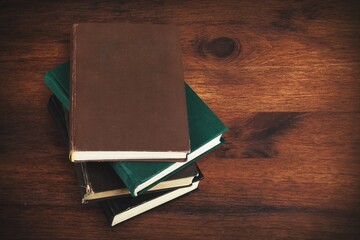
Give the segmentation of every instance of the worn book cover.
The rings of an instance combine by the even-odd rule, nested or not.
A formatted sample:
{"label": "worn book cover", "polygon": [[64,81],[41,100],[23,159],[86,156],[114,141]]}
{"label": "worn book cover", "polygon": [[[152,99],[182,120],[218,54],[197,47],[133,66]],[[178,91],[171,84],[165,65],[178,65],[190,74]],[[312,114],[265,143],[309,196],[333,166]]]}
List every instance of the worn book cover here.
{"label": "worn book cover", "polygon": [[178,161],[185,161],[190,149],[188,123],[179,30],[174,25],[154,24],[102,23],[79,23],[73,25],[71,41],[70,125],[70,157],[72,161],[84,161],[99,160],[116,161],[120,160]]}
{"label": "worn book cover", "polygon": [[[82,202],[84,203],[117,197],[130,196],[130,193],[123,182],[108,163],[102,162],[89,162],[91,163],[84,162],[79,163],[75,163],[76,172],[81,194]],[[148,192],[158,191],[167,189],[167,190],[180,187],[189,186],[191,185],[195,178],[199,177],[199,172],[195,163],[186,168],[165,181],[161,182],[149,190]],[[55,121],[58,128],[61,132],[66,144],[68,145],[68,131],[66,127],[66,120],[64,115],[64,111],[67,111],[57,99],[54,95],[50,97],[48,104],[48,110],[50,114]]]}

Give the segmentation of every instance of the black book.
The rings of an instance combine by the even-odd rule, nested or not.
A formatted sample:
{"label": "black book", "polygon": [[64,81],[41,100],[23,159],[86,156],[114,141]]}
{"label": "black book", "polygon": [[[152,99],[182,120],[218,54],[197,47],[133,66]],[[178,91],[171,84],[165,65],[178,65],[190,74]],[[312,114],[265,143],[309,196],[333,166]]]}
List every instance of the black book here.
{"label": "black book", "polygon": [[110,225],[113,226],[154,208],[197,189],[200,181],[204,177],[199,170],[199,175],[195,178],[193,183],[190,186],[178,188],[173,190],[154,192],[146,194],[141,195],[136,197],[125,197],[113,199],[108,200],[100,202],[102,208],[106,218]]}

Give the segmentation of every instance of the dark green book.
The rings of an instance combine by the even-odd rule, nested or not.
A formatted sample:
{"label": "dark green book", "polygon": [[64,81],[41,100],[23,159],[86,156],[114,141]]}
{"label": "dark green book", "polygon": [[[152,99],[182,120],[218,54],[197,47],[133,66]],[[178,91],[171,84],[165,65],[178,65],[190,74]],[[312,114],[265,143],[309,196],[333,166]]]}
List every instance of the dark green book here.
{"label": "dark green book", "polygon": [[201,156],[204,155],[218,146],[223,142],[222,137],[223,132],[227,131],[227,128],[221,121],[186,83],[186,91],[188,115],[190,134],[191,153],[188,156],[187,162],[175,162],[177,163],[165,162],[115,162],[111,164],[115,170],[125,183],[132,194],[134,196],[141,194],[159,182],[166,179],[185,167],[191,164]]}
{"label": "dark green book", "polygon": [[[113,162],[111,165],[123,181],[133,196],[139,195],[158,183],[166,179],[185,167],[197,160],[200,156],[204,155],[218,146],[223,142],[221,137],[223,133],[229,129],[225,126],[221,121],[186,83],[186,92],[188,116],[190,136],[191,152],[188,156],[186,162]],[[53,91],[56,96],[62,96],[57,98],[60,100],[66,109],[69,109],[69,90],[64,88],[69,87],[70,76],[69,78],[69,64],[65,63],[46,73],[45,78],[46,85]]]}

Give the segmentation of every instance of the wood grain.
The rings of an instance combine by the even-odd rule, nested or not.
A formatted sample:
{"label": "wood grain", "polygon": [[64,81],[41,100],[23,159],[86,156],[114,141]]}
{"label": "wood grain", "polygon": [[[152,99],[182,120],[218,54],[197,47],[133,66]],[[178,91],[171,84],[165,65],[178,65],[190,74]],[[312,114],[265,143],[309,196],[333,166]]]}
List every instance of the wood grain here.
{"label": "wood grain", "polygon": [[[27,1],[0,1],[0,228],[1,239],[115,239],[296,239],[360,239],[360,234],[360,105],[360,54],[359,4],[354,1],[161,1]],[[46,103],[51,93],[43,84],[44,72],[69,59],[69,34],[72,23],[79,21],[107,22],[114,21],[173,23],[180,27],[186,80],[191,86],[226,124],[231,129],[225,136],[227,143],[198,162],[206,178],[197,191],[126,222],[114,228],[109,228],[98,205],[81,205],[73,166],[67,159],[67,151],[59,133],[46,110]]]}

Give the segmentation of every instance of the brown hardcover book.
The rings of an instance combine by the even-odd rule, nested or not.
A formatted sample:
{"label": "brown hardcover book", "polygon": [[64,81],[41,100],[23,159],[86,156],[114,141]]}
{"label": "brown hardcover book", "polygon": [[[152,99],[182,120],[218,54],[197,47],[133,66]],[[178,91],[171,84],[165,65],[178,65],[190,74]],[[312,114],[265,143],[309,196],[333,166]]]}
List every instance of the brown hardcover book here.
{"label": "brown hardcover book", "polygon": [[[109,198],[131,196],[129,191],[123,182],[108,163],[93,162],[89,163],[82,162],[75,164],[77,175],[79,185],[82,199],[82,203],[85,203],[98,200],[103,200]],[[196,164],[193,164],[167,179],[159,183],[146,192],[162,191],[182,187],[191,185],[193,181],[199,174]]]}
{"label": "brown hardcover book", "polygon": [[188,123],[179,31],[175,26],[169,25],[114,23],[80,23],[73,25],[71,49],[71,76],[70,139],[70,160],[75,161],[117,161],[122,160],[133,161],[186,161],[186,155],[190,152]]}

